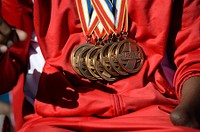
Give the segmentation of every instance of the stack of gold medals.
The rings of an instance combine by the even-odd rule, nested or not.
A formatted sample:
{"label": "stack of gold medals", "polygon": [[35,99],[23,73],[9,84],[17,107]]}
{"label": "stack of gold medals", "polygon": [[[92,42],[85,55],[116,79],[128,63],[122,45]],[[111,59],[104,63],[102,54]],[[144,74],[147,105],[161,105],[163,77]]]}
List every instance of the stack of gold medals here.
{"label": "stack of gold medals", "polygon": [[71,63],[75,71],[81,76],[86,78],[90,80],[99,80],[114,81],[123,77],[131,74],[136,73],[140,70],[143,64],[144,58],[141,48],[137,45],[135,40],[127,39],[128,19],[127,0],[76,0],[77,7],[82,27],[84,33],[87,38],[86,44],[82,44],[74,49],[71,55]]}

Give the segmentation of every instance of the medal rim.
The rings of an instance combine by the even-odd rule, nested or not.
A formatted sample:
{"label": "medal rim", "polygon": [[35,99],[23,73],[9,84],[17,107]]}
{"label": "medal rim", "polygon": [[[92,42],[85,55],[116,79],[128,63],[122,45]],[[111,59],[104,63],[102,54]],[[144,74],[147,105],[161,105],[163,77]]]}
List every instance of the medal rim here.
{"label": "medal rim", "polygon": [[[118,77],[115,77],[110,74],[104,69],[104,66],[101,64],[100,59],[100,53],[101,51],[100,50],[103,50],[101,49],[99,50],[98,50],[96,54],[95,53],[95,58],[97,61],[95,63],[95,67],[98,73],[104,80],[112,82],[110,81],[114,81],[118,79]],[[107,77],[100,72],[98,66],[101,65],[102,65],[102,67],[104,70],[106,72],[112,77]],[[98,55],[99,57],[99,61],[96,59],[98,59]],[[99,62],[98,64],[96,63]]]}
{"label": "medal rim", "polygon": [[[89,67],[90,62],[88,62],[91,54],[93,54],[91,53],[95,51],[93,50],[98,50],[102,48],[102,46],[98,45],[100,46],[95,46],[90,49],[87,53],[85,59],[86,63],[86,67],[87,66],[89,71],[95,78],[99,80],[103,80],[103,79],[100,75],[95,73],[89,68],[90,66]],[[91,60],[94,66],[94,70],[98,73],[96,70],[95,66],[94,62],[95,63],[94,57],[93,56],[92,60]]]}
{"label": "medal rim", "polygon": [[[139,72],[141,68],[143,65],[143,59],[144,61],[143,53],[141,49],[137,44],[136,41],[128,39],[121,41],[117,47],[116,50],[117,59],[122,69],[125,69],[123,70],[129,73],[135,73]],[[127,68],[123,65],[121,60],[119,59],[120,57],[119,58],[120,52],[119,54],[120,46],[121,46],[126,43],[128,43],[126,42],[134,44],[136,47],[136,49],[139,49],[135,52],[139,52],[141,56],[140,63],[138,67],[132,70],[133,69],[129,69]],[[134,67],[136,65],[137,61],[135,58],[134,62],[135,60],[135,64]]]}
{"label": "medal rim", "polygon": [[105,45],[102,49],[100,53],[100,61],[102,64],[105,70],[107,70],[107,73],[108,71],[111,75],[115,76],[119,76],[119,73],[116,72],[110,63],[108,55],[110,53],[107,53],[107,57],[109,62],[108,62],[110,66],[114,72],[110,71],[107,67],[106,64],[107,64],[104,59],[105,55],[104,57],[104,52],[108,46],[108,50],[107,48],[108,52],[111,45],[112,46],[113,43],[109,43]]}
{"label": "medal rim", "polygon": [[[78,67],[80,71],[83,75],[84,77],[90,80],[97,80],[89,71],[87,67],[87,65],[85,68],[88,74],[89,72],[89,75],[85,74],[85,72],[83,72],[81,66],[82,68],[82,64],[84,61],[86,66],[85,58],[86,57],[82,55],[84,54],[86,52],[88,52],[94,45],[92,47],[88,47],[88,48],[81,51],[80,53],[80,57],[83,56],[82,58],[79,59],[78,66]],[[83,59],[83,62],[80,60]],[[88,53],[85,54],[86,55]]]}
{"label": "medal rim", "polygon": [[[111,60],[112,56],[115,57],[116,60],[119,61],[117,60],[116,55],[116,51],[114,50],[116,50],[115,46],[117,46],[119,42],[114,42],[113,45],[111,45],[110,49],[109,47],[108,55],[109,61],[114,70],[121,75],[126,76],[124,75],[128,75],[128,73],[122,69],[120,65],[118,65],[118,69],[119,67],[121,71],[117,71],[119,70],[112,64],[112,58]],[[114,55],[115,56],[112,55],[113,53]],[[118,62],[117,63],[120,64]]]}
{"label": "medal rim", "polygon": [[[81,76],[83,76],[79,69],[78,67],[77,69],[77,64],[75,64],[75,60],[78,59],[79,59],[81,50],[83,49],[81,48],[89,47],[93,45],[91,44],[85,43],[87,44],[83,44],[79,45],[73,49],[72,53],[70,57],[70,59],[72,67],[76,73],[80,75]],[[79,51],[80,51],[76,57],[75,54]]]}

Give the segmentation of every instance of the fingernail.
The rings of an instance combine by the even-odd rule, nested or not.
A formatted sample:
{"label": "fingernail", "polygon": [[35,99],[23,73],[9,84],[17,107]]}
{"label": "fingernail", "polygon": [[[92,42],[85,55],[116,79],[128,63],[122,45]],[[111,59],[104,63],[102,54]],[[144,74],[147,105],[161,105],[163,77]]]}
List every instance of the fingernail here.
{"label": "fingernail", "polygon": [[18,38],[21,42],[22,41],[26,40],[27,36],[27,33],[22,30],[16,29],[16,34],[17,32]]}
{"label": "fingernail", "polygon": [[8,49],[7,46],[3,46],[5,45],[1,46],[0,47],[0,51],[1,53],[5,53]]}
{"label": "fingernail", "polygon": [[9,47],[11,47],[13,45],[13,41],[12,40],[8,40],[7,45]]}

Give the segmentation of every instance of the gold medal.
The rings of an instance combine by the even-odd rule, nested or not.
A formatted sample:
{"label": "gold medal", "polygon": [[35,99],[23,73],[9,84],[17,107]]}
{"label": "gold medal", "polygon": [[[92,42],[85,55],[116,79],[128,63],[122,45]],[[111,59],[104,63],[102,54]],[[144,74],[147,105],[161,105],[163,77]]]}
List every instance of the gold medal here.
{"label": "gold medal", "polygon": [[103,65],[101,64],[100,59],[100,55],[101,49],[99,49],[96,53],[94,57],[95,64],[95,68],[98,73],[104,80],[109,81],[114,81],[118,78],[116,77],[115,77],[110,74],[105,70]]}
{"label": "gold medal", "polygon": [[104,67],[104,69],[112,75],[115,76],[119,76],[119,74],[115,71],[110,63],[108,56],[108,51],[110,47],[113,43],[108,43],[110,44],[106,44],[102,49],[100,53],[100,61]]}
{"label": "gold medal", "polygon": [[71,62],[72,66],[76,73],[80,75],[81,76],[83,76],[78,67],[78,63],[80,58],[80,53],[85,49],[92,46],[91,44],[83,44],[78,46],[72,51],[71,58]]}
{"label": "gold medal", "polygon": [[121,75],[128,75],[128,73],[123,70],[119,64],[117,58],[117,54],[116,56],[115,51],[119,42],[116,42],[112,44],[109,49],[108,54],[109,61],[112,67],[115,71]]}
{"label": "gold medal", "polygon": [[100,44],[99,46],[95,46],[92,48],[87,52],[85,60],[86,64],[87,67],[89,71],[93,76],[99,80],[103,80],[96,70],[94,66],[95,65],[95,61],[96,61],[94,58],[94,56],[98,50],[102,48],[102,47]]}
{"label": "gold medal", "polygon": [[121,41],[117,46],[116,51],[115,49],[115,53],[117,56],[116,55],[117,59],[117,60],[121,68],[125,71],[129,73],[134,73],[138,72],[141,68],[142,67],[144,58],[143,53],[141,49],[136,43],[135,41],[128,39]]}

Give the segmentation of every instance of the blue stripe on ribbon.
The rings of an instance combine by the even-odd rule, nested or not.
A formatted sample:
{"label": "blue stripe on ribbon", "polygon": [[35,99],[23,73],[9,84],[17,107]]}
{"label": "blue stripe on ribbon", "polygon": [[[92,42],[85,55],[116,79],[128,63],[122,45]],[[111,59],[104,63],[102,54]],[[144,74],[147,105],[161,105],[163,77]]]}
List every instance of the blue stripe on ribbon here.
{"label": "blue stripe on ribbon", "polygon": [[118,0],[112,0],[113,4],[113,14],[115,17],[116,5],[116,1]]}
{"label": "blue stripe on ribbon", "polygon": [[116,7],[116,1],[118,0],[112,0],[112,2],[114,6],[115,9]]}
{"label": "blue stripe on ribbon", "polygon": [[94,10],[90,0],[87,0],[88,10],[89,15],[90,19],[93,11]]}
{"label": "blue stripe on ribbon", "polygon": [[[114,16],[115,16],[116,4],[116,0],[105,0],[105,1],[108,6],[108,7],[112,13],[113,15]],[[111,5],[111,3],[112,3],[112,4]]]}

